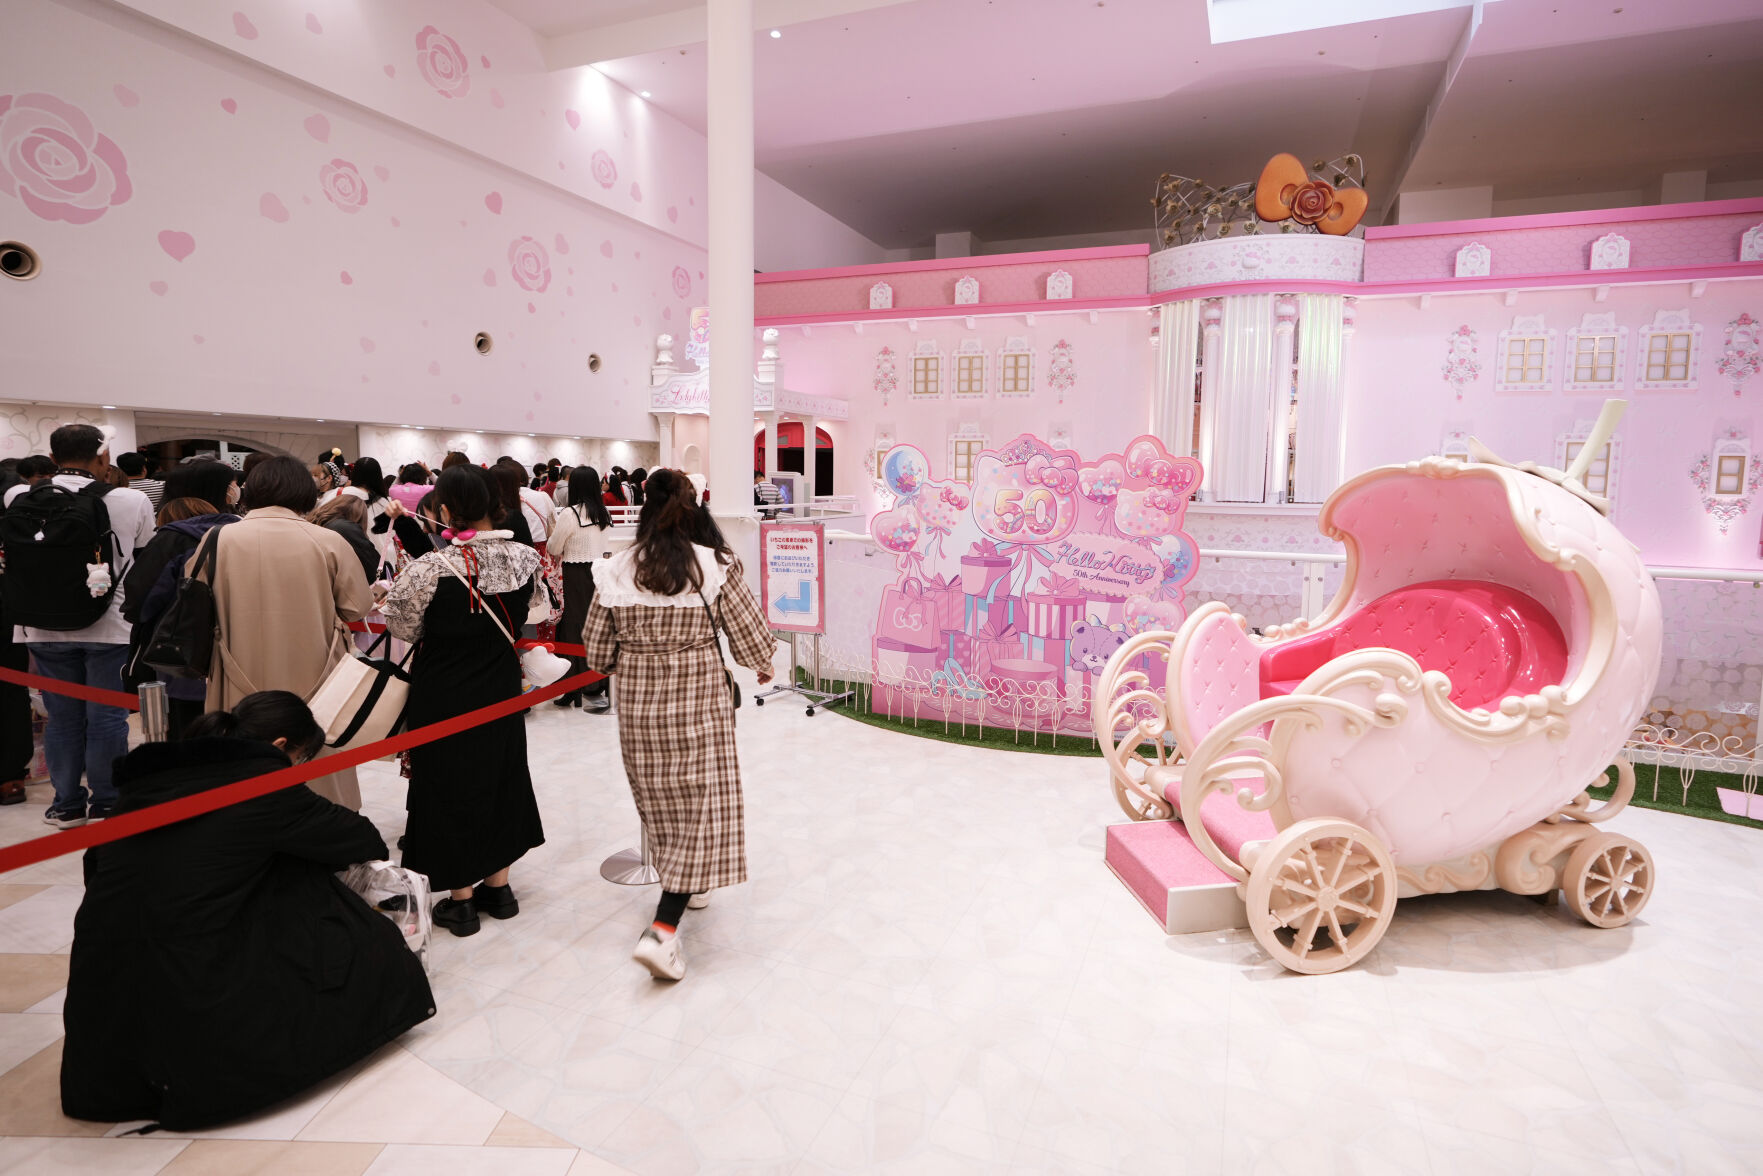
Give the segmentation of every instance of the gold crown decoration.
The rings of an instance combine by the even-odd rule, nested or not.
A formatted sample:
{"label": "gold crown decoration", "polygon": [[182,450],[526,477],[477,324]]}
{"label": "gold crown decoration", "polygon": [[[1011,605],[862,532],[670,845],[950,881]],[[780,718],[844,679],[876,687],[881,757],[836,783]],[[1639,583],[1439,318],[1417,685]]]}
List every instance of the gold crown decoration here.
{"label": "gold crown decoration", "polygon": [[1245,181],[1220,190],[1194,178],[1165,173],[1158,178],[1152,201],[1156,234],[1164,247],[1238,235],[1255,235],[1277,224],[1280,232],[1312,232],[1345,236],[1358,226],[1368,208],[1362,157],[1351,153],[1332,160],[1316,160],[1308,170],[1296,156],[1280,153],[1269,160],[1257,182]]}

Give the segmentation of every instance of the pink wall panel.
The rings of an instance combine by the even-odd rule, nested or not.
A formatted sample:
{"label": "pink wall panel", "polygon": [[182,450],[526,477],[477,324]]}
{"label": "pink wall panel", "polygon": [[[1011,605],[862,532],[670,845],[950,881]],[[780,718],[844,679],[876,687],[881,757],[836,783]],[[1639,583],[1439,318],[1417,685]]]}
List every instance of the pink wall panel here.
{"label": "pink wall panel", "polygon": [[[1147,430],[1154,357],[1149,332],[1156,319],[1142,310],[1101,312],[1092,324],[1087,312],[1039,313],[1032,328],[1019,316],[979,319],[971,331],[959,319],[925,320],[915,332],[903,322],[867,323],[861,335],[849,327],[815,326],[808,335],[786,327],[779,344],[789,387],[805,393],[838,396],[850,402],[850,420],[822,423],[834,439],[836,493],[857,494],[866,512],[875,508],[872,487],[861,461],[881,431],[921,448],[930,460],[935,478],[949,477],[948,440],[963,423],[971,423],[999,444],[1027,431],[1045,437],[1063,425],[1079,452],[1109,453]],[[979,339],[987,352],[990,394],[982,399],[915,401],[909,396],[912,352],[920,342],[936,342],[948,367],[955,349],[966,339]],[[1034,352],[1034,389],[1030,397],[1008,400],[995,395],[999,349],[1012,337],[1026,338]],[[1075,385],[1062,393],[1049,386],[1049,354],[1061,340],[1069,342],[1076,375]],[[877,353],[884,345],[894,350],[899,383],[884,402],[874,380]]]}
{"label": "pink wall panel", "polygon": [[981,304],[1017,304],[1044,300],[1046,277],[1060,268],[1072,274],[1074,299],[1145,296],[1148,288],[1146,255],[1140,255],[1068,260],[1049,259],[1008,265],[991,265],[962,268],[910,269],[888,273],[870,273],[809,278],[798,281],[765,281],[756,285],[756,316],[763,317],[863,311],[868,309],[870,288],[880,280],[892,285],[894,309],[952,307],[956,282],[969,273],[979,281]]}
{"label": "pink wall panel", "polygon": [[[1525,293],[1509,308],[1498,294],[1436,297],[1424,311],[1413,298],[1361,299],[1351,347],[1346,465],[1349,472],[1438,452],[1444,431],[1459,428],[1478,436],[1503,458],[1554,463],[1555,436],[1597,415],[1604,396],[1591,393],[1496,394],[1492,388],[1500,331],[1510,328],[1514,315],[1544,314],[1546,326],[1559,330],[1553,385],[1559,390],[1566,334],[1588,312],[1616,312],[1618,324],[1629,330],[1621,395],[1630,405],[1618,432],[1623,448],[1613,519],[1651,564],[1763,569],[1758,555],[1763,499],[1723,534],[1705,511],[1688,473],[1697,456],[1708,452],[1717,430],[1738,426],[1763,450],[1763,384],[1753,377],[1737,397],[1714,366],[1723,349],[1724,325],[1744,311],[1763,317],[1763,279],[1709,283],[1702,298],[1690,298],[1686,283],[1613,289],[1602,304],[1587,290]],[[1697,391],[1634,391],[1632,380],[1638,333],[1660,310],[1687,308],[1703,327]],[[1449,334],[1465,324],[1478,334],[1479,378],[1466,383],[1460,401],[1441,375]]]}
{"label": "pink wall panel", "polygon": [[1474,241],[1491,250],[1491,275],[1536,275],[1587,271],[1591,245],[1598,238],[1612,231],[1631,240],[1630,268],[1690,266],[1737,262],[1742,232],[1763,220],[1763,210],[1722,215],[1674,219],[1647,219],[1590,224],[1558,224],[1538,227],[1388,238],[1367,238],[1364,281],[1371,282],[1452,278],[1457,250]]}
{"label": "pink wall panel", "polygon": [[[39,2],[28,6],[0,43],[0,134],[12,145],[38,140],[44,128],[85,144],[78,196],[57,193],[49,157],[11,154],[13,195],[0,188],[2,233],[37,247],[45,269],[33,282],[5,284],[0,347],[8,356],[7,398],[118,404],[138,408],[244,412],[634,439],[654,436],[645,390],[654,334],[683,325],[687,308],[704,297],[704,251],[512,171],[126,13]],[[496,340],[488,357],[471,348],[478,330]],[[599,375],[587,370],[591,352],[604,359]]]}

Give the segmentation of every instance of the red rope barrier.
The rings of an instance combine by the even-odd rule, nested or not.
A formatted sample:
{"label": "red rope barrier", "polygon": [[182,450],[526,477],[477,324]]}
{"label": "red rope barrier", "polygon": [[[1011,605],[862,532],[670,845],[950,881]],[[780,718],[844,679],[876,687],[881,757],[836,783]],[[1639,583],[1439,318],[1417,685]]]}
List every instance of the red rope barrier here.
{"label": "red rope barrier", "polygon": [[132,694],[81,685],[6,668],[0,666],[0,681],[5,681],[85,700],[137,711],[140,706],[138,698]]}
{"label": "red rope barrier", "polygon": [[[454,734],[537,705],[602,678],[599,673],[588,671],[494,704],[355,749],[118,816],[102,822],[56,833],[0,849],[0,874],[75,851],[111,842],[208,813]],[[41,678],[50,687],[70,693],[69,684]],[[22,675],[0,668],[0,675],[10,680]]]}

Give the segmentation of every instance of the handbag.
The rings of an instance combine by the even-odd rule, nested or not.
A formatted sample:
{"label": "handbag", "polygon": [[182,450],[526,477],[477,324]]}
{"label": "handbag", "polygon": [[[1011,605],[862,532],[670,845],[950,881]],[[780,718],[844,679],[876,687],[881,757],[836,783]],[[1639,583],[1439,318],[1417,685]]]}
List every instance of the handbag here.
{"label": "handbag", "polygon": [[[517,650],[519,660],[524,676],[538,687],[548,686],[563,677],[571,667],[569,661],[556,655],[550,648],[541,645],[522,650],[508,628],[486,602],[484,612]],[[482,595],[473,581],[460,572],[448,555],[441,555],[441,561],[449,572],[466,585],[468,592],[481,599]]]}
{"label": "handbag", "polygon": [[711,621],[713,633],[717,635],[717,645],[718,659],[724,670],[724,675],[730,694],[733,708],[739,710],[743,701],[741,691],[730,670],[722,659],[720,637],[726,633],[726,625],[719,622],[721,603],[720,595],[717,613],[712,613],[707,600],[700,589],[699,595],[707,616]]}
{"label": "handbag", "polygon": [[333,667],[307,704],[324,732],[327,746],[338,751],[382,740],[396,732],[402,724],[408,699],[410,678],[405,668],[415,648],[406,653],[403,663],[371,656],[391,634],[383,632],[362,656],[351,652]]}
{"label": "handbag", "polygon": [[[194,565],[179,581],[173,601],[154,629],[138,659],[162,678],[200,679],[209,676],[218,629],[218,616],[213,585],[217,572],[219,528],[214,528]],[[206,569],[206,583],[201,577]]]}

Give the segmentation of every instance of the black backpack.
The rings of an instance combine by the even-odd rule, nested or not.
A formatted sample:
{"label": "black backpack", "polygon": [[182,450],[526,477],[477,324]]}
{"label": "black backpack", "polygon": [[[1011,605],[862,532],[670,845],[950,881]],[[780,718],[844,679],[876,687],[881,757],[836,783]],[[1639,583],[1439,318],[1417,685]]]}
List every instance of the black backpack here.
{"label": "black backpack", "polygon": [[[114,487],[95,479],[73,492],[46,479],[15,499],[0,518],[0,551],[4,552],[6,573],[0,579],[7,619],[12,623],[53,632],[83,629],[104,617],[119,586],[115,555],[115,538],[103,498]],[[110,583],[104,594],[95,597],[88,586],[88,565],[102,563],[108,568]]]}

